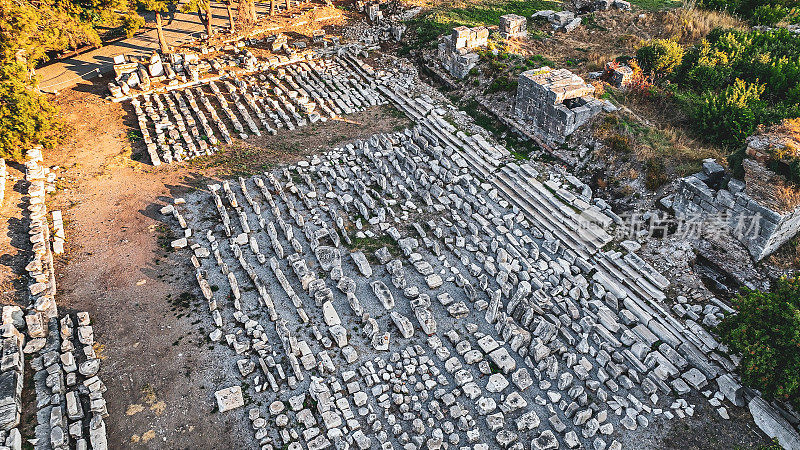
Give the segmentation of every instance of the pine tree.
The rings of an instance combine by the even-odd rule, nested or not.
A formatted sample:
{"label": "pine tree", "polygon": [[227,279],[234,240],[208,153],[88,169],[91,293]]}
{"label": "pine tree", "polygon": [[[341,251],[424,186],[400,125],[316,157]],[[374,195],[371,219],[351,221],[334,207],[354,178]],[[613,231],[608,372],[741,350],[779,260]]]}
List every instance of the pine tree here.
{"label": "pine tree", "polygon": [[166,40],[163,29],[163,23],[162,13],[170,11],[170,7],[177,6],[178,0],[138,0],[140,6],[147,10],[155,13],[157,34],[159,43],[160,51],[163,55],[169,53],[169,46]]}
{"label": "pine tree", "polygon": [[126,0],[89,0],[81,3],[50,0],[33,2],[24,0],[0,0],[0,157],[20,160],[28,148],[37,145],[51,146],[56,142],[62,127],[57,117],[57,111],[36,88],[35,66],[46,59],[48,52],[70,48],[76,49],[85,44],[99,46],[102,40],[94,27],[101,25],[120,25],[132,11]]}

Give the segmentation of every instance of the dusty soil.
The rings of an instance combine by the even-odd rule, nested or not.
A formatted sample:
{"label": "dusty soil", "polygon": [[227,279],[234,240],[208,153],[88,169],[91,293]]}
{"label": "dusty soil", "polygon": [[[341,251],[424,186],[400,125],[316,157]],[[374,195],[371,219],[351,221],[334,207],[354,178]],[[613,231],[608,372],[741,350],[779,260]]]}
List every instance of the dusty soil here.
{"label": "dusty soil", "polygon": [[635,440],[628,438],[624,435],[619,438],[624,448],[645,449],[670,449],[693,450],[716,449],[758,449],[771,443],[755,424],[747,408],[739,408],[726,405],[730,420],[723,420],[714,408],[709,405],[707,400],[696,394],[685,399],[696,407],[694,416],[680,419],[667,420],[663,417],[650,423],[646,433],[628,433],[629,437],[635,435]]}
{"label": "dusty soil", "polygon": [[192,322],[198,315],[191,300],[179,302],[182,293],[191,290],[188,261],[179,260],[159,246],[159,215],[154,203],[161,196],[181,195],[194,175],[179,165],[156,168],[132,161],[126,121],[127,114],[119,104],[108,103],[97,97],[103,88],[100,81],[95,85],[85,84],[57,98],[66,122],[74,128],[69,138],[59,149],[46,153],[45,164],[60,166],[61,188],[50,200],[50,209],[63,209],[68,242],[67,251],[57,262],[59,289],[58,302],[60,309],[88,310],[93,318],[97,341],[102,345],[103,365],[101,375],[109,390],[106,397],[110,414],[107,420],[110,448],[128,447],[137,442],[149,448],[212,448],[233,440],[240,431],[221,420],[203,420],[212,410],[212,397],[219,381],[215,374],[220,371],[213,352],[205,352],[203,336]]}
{"label": "dusty soil", "polygon": [[28,250],[30,246],[24,224],[21,219],[20,209],[27,206],[22,194],[24,187],[24,166],[13,162],[6,161],[8,175],[4,196],[0,208],[0,305],[17,303],[25,294],[27,283],[22,277],[25,273],[24,268],[31,254]]}

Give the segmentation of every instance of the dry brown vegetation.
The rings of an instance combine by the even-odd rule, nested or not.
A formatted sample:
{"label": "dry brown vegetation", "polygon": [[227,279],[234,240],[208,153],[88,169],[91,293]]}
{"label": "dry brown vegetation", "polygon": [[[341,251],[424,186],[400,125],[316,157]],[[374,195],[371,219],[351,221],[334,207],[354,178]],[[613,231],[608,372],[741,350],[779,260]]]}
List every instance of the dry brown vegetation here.
{"label": "dry brown vegetation", "polygon": [[703,38],[716,28],[739,29],[743,29],[747,26],[742,21],[728,14],[722,12],[691,8],[686,7],[668,11],[664,17],[664,34],[662,37],[673,39],[682,44],[687,45],[695,43]]}

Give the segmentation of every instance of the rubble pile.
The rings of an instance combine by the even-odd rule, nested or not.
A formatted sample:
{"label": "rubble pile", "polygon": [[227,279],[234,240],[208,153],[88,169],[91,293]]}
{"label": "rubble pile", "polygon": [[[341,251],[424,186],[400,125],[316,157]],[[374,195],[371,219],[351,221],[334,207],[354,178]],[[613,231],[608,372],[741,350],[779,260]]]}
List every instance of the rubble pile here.
{"label": "rubble pile", "polygon": [[572,0],[572,4],[577,11],[583,12],[604,11],[614,9],[629,11],[631,10],[631,3],[625,0]]}
{"label": "rubble pile", "polygon": [[542,11],[538,11],[532,15],[532,19],[543,19],[548,21],[552,26],[554,30],[558,30],[566,32],[570,32],[577,28],[582,22],[582,17],[576,17],[575,13],[568,11],[560,11],[558,12],[550,10],[544,10]]}
{"label": "rubble pile", "polygon": [[529,126],[549,144],[560,143],[578,128],[603,110],[607,104],[591,96],[595,89],[578,76],[566,69],[552,69],[546,66],[522,72],[519,77],[514,114],[518,120]]}
{"label": "rubble pile", "polygon": [[453,29],[451,35],[447,35],[441,38],[438,45],[438,57],[442,65],[453,77],[461,79],[465,78],[469,72],[477,63],[479,59],[479,55],[471,51],[486,46],[489,35],[489,30],[485,27],[478,27],[470,28],[461,26]]}
{"label": "rubble pile", "polygon": [[[215,152],[220,139],[228,144],[232,142],[231,131],[242,140],[252,135],[261,136],[262,131],[273,135],[284,129],[292,130],[313,123],[360,111],[379,104],[379,97],[369,85],[352,76],[342,65],[338,58],[322,58],[283,65],[273,70],[241,76],[233,75],[188,88],[133,98],[132,102],[143,138],[153,164],[158,165],[162,162],[180,161]],[[233,125],[233,130],[228,129],[226,122]]]}
{"label": "rubble pile", "polygon": [[[607,250],[615,217],[600,208],[587,190],[542,175],[533,163],[512,161],[507,150],[477,135],[468,135],[442,119],[443,109],[429,98],[413,97],[386,77],[369,76],[369,66],[349,56],[345,61],[353,73],[416,121],[414,128],[357,141],[262,175],[223,182],[161,208],[183,231],[171,246],[187,250],[216,327],[209,338],[226,343],[244,382],[217,392],[220,409],[242,407],[242,388],[264,405],[247,412],[259,446],[322,449],[330,446],[415,448],[469,445],[475,448],[623,448],[615,432],[647,427],[659,415],[667,418],[692,416],[697,406],[685,398],[697,392],[726,419],[726,401],[740,406],[749,400],[731,374],[737,362],[692,316],[677,317],[661,306],[670,283],[632,250]],[[203,214],[213,202],[216,218]]]}

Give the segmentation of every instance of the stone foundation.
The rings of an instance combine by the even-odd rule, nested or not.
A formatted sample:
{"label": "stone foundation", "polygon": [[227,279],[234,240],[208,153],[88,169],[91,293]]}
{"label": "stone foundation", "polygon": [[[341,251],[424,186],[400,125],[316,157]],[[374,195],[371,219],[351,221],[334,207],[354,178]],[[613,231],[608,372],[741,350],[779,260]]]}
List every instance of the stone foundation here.
{"label": "stone foundation", "polygon": [[552,70],[548,66],[520,73],[515,108],[515,114],[518,119],[529,121],[537,133],[543,136],[549,145],[561,143],[578,128],[603,109],[604,103],[590,96],[594,93],[594,87],[585,83],[580,77],[565,69]]}
{"label": "stone foundation", "polygon": [[780,211],[773,209],[763,194],[763,183],[755,183],[754,174],[759,173],[764,177],[768,173],[774,175],[759,164],[751,160],[744,160],[748,180],[747,184],[732,178],[725,189],[719,188],[724,174],[722,167],[712,160],[705,160],[703,171],[680,180],[678,188],[671,206],[679,219],[710,220],[715,216],[721,220],[714,220],[714,223],[724,225],[748,250],[755,260],[760,260],[772,253],[781,245],[795,236],[800,228],[800,206],[790,211]]}

